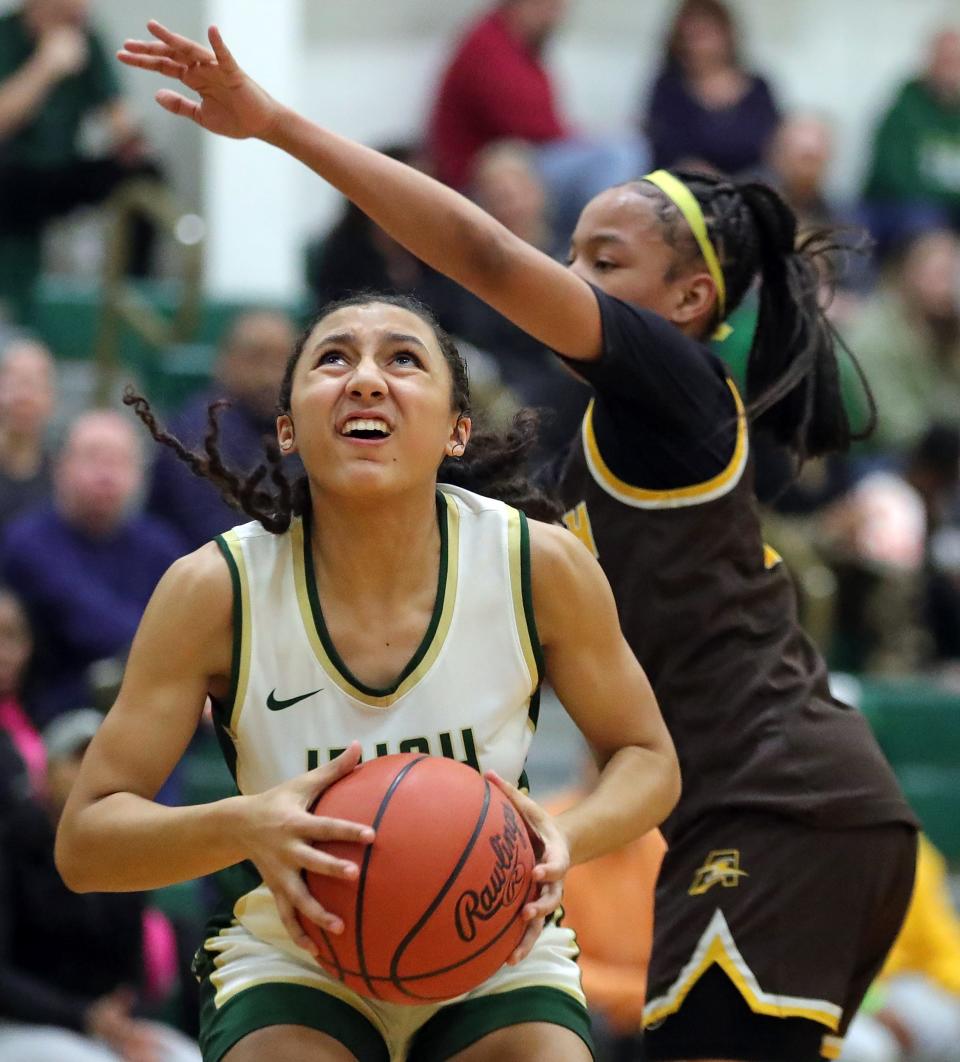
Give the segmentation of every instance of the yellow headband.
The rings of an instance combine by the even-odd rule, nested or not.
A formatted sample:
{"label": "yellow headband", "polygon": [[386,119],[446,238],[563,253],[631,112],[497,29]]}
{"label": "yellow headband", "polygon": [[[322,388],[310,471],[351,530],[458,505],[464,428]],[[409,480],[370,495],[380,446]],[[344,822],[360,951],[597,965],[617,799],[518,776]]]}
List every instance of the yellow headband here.
{"label": "yellow headband", "polygon": [[[717,292],[718,312],[721,319],[726,316],[726,294],[723,273],[714,247],[710,239],[702,210],[694,195],[680,180],[665,170],[661,169],[646,175],[641,179],[657,186],[678,208],[688,225],[697,243]],[[725,339],[732,330],[729,325],[721,324],[714,334],[713,338],[719,340]]]}

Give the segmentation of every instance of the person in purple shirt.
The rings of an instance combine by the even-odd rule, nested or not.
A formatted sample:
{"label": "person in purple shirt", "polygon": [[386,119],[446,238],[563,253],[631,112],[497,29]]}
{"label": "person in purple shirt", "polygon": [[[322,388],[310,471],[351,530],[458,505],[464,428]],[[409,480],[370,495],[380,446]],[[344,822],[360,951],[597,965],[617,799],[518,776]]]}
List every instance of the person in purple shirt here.
{"label": "person in purple shirt", "polygon": [[640,123],[651,144],[654,168],[666,167],[707,168],[733,175],[759,167],[779,119],[778,108],[766,80],[746,70],[739,59],[735,27],[729,9],[719,0],[683,0],[668,35],[666,63],[656,81]]}
{"label": "person in purple shirt", "polygon": [[[260,309],[242,312],[232,321],[221,340],[212,388],[192,397],[171,422],[171,429],[189,448],[199,448],[209,429],[208,410],[211,401],[224,398],[230,406],[220,412],[220,448],[229,467],[247,471],[262,461],[263,436],[275,434],[276,398],[286,362],[296,340],[295,326],[287,315],[276,310]],[[238,522],[237,512],[229,507],[208,480],[195,477],[183,463],[171,453],[163,451],[154,464],[146,510],[174,526],[184,539],[185,552],[196,549]]]}
{"label": "person in purple shirt", "polygon": [[178,534],[159,519],[134,512],[134,504],[143,487],[143,457],[139,439],[131,424],[117,412],[94,411],[81,414],[73,423],[55,465],[53,503],[26,512],[8,526],[0,554],[0,574],[26,606],[37,640],[27,705],[35,724],[41,725],[65,711],[89,702],[92,694],[89,672],[92,664],[124,655],[133,637],[145,605],[165,569],[186,550]]}

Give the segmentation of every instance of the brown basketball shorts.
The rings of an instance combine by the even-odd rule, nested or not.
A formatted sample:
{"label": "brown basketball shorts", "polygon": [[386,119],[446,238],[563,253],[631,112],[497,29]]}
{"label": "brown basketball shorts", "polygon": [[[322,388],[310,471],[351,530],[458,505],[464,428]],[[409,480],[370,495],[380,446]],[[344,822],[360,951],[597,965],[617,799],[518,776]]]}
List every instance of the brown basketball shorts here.
{"label": "brown basketball shorts", "polygon": [[810,1062],[839,1056],[843,1035],[899,931],[911,896],[916,856],[916,831],[903,823],[840,830],[816,828],[776,815],[728,810],[699,819],[670,845],[657,885],[654,940],[645,1011],[645,1047],[650,1060],[731,1058],[748,1062]]}

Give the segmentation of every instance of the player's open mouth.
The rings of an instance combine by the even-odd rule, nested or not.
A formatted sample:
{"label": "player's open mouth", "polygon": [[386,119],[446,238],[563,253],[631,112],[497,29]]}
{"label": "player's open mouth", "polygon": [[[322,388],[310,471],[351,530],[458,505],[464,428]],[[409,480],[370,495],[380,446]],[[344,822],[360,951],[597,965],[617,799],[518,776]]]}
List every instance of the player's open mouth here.
{"label": "player's open mouth", "polygon": [[356,418],[348,421],[341,429],[341,435],[361,439],[386,439],[393,433],[385,421],[378,418]]}

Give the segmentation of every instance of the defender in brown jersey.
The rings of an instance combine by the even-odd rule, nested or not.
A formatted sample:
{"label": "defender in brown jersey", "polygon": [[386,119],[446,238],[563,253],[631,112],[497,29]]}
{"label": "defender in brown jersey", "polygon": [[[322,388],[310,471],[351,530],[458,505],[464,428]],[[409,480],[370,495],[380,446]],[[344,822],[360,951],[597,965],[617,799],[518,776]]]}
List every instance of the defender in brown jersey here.
{"label": "defender in brown jersey", "polygon": [[[157,42],[137,46],[132,63],[167,74],[202,93],[202,106],[170,91],[157,96],[165,108],[230,136],[256,136],[290,153],[335,186],[412,253],[457,281],[557,353],[594,386],[596,397],[559,478],[568,526],[598,558],[612,582],[626,637],[650,676],[678,751],[684,778],[684,796],[664,827],[670,846],[657,888],[655,936],[646,1010],[648,1057],[696,1062],[806,1062],[839,1056],[843,1033],[899,928],[912,889],[917,825],[861,716],[829,695],[823,662],[798,627],[790,584],[778,557],[762,543],[752,489],[751,446],[761,433],[803,456],[847,448],[852,434],[841,404],[833,337],[818,307],[818,253],[830,249],[824,239],[797,240],[796,218],[776,193],[762,184],[662,171],[601,194],[586,207],[575,230],[568,269],[527,245],[467,200],[421,173],[314,125],[273,101],[234,64],[218,75],[215,54],[196,45],[188,52]],[[706,345],[754,282],[759,281],[760,310],[743,399]]]}

